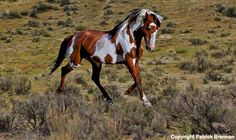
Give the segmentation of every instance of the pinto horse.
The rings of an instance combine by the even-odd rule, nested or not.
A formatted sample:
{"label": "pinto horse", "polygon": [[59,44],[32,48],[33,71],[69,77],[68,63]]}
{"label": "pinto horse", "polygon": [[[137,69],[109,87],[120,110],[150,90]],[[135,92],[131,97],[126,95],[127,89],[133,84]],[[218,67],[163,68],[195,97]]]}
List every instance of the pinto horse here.
{"label": "pinto horse", "polygon": [[108,103],[114,103],[112,99],[101,84],[99,79],[102,66],[102,64],[125,64],[132,76],[135,82],[132,86],[128,88],[124,94],[126,98],[137,86],[140,96],[144,106],[151,106],[151,104],[146,97],[143,91],[141,83],[140,70],[138,64],[139,59],[142,57],[143,51],[141,44],[143,37],[146,44],[146,50],[151,51],[155,46],[156,34],[160,26],[162,20],[161,16],[147,9],[133,9],[124,20],[117,25],[111,30],[105,32],[93,30],[86,30],[78,32],[73,35],[69,36],[65,38],[61,45],[57,59],[55,60],[50,73],[51,74],[60,66],[66,55],[67,52],[68,56],[68,64],[61,68],[61,82],[57,92],[63,91],[64,87],[64,82],[66,75],[74,69],[80,66],[82,59],[87,59],[91,63],[93,71],[92,72],[92,79],[98,87],[106,99]]}

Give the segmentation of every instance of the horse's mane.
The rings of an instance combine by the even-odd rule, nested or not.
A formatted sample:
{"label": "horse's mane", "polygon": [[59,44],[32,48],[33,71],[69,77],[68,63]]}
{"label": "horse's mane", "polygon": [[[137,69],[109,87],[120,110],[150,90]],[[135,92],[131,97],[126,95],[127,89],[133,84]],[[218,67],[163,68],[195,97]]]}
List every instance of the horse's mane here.
{"label": "horse's mane", "polygon": [[[123,29],[129,26],[129,24],[136,20],[139,17],[141,17],[142,21],[145,17],[146,12],[147,12],[152,15],[153,15],[155,22],[157,26],[160,26],[161,20],[162,22],[162,17],[151,11],[147,9],[135,9],[131,11],[130,12],[126,18],[118,24],[111,30],[107,32],[112,38],[116,33],[118,31],[121,29]],[[141,20],[140,22],[142,22]]]}

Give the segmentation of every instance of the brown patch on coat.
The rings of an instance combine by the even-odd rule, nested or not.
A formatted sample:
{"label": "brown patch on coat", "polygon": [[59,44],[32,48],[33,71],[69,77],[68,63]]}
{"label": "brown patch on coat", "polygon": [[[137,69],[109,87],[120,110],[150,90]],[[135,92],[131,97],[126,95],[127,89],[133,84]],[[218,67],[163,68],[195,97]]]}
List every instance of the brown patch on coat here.
{"label": "brown patch on coat", "polygon": [[112,62],[112,58],[111,55],[107,54],[105,58],[105,63],[111,64],[110,63]]}
{"label": "brown patch on coat", "polygon": [[78,35],[77,34],[73,37],[75,37],[74,41],[74,44],[73,43],[73,42],[71,42],[73,45],[74,46],[70,46],[73,47],[73,51],[70,57],[71,58],[71,62],[75,65],[77,65],[81,63],[81,58],[80,54],[81,44],[78,40]]}
{"label": "brown patch on coat", "polygon": [[99,31],[92,30],[88,30],[86,31],[81,31],[80,34],[80,39],[79,39],[81,42],[81,44],[83,47],[89,54],[91,56],[95,53],[96,45],[97,42],[100,38],[101,40],[101,37],[107,33]]}
{"label": "brown patch on coat", "polygon": [[99,57],[97,56],[93,56],[93,58],[91,58],[95,61],[100,63],[101,61]]}
{"label": "brown patch on coat", "polygon": [[127,30],[126,34],[127,33],[129,37],[129,41],[131,44],[135,41],[134,40],[131,34],[129,27],[128,26]]}
{"label": "brown patch on coat", "polygon": [[111,41],[112,43],[116,43],[117,36],[118,34],[117,33],[112,37]]}
{"label": "brown patch on coat", "polygon": [[119,54],[123,54],[123,50],[119,42],[116,46],[116,53]]}
{"label": "brown patch on coat", "polygon": [[136,48],[132,48],[130,52],[125,54],[125,58],[132,58],[132,59],[136,58],[137,54],[136,56]]}

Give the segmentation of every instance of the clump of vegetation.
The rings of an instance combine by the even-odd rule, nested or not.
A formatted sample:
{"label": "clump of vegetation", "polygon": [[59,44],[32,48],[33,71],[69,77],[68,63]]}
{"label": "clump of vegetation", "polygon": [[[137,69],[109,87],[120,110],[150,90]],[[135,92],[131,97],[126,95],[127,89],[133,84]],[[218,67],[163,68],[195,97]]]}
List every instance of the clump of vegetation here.
{"label": "clump of vegetation", "polygon": [[217,4],[216,7],[216,11],[220,13],[225,16],[229,17],[236,18],[236,7],[230,6],[231,7],[227,6],[226,6],[219,4]]}
{"label": "clump of vegetation", "polygon": [[21,10],[20,15],[24,16],[28,16],[29,14],[29,12],[27,11],[22,11]]}
{"label": "clump of vegetation", "polygon": [[34,37],[32,40],[32,42],[40,42],[40,38],[38,37]]}
{"label": "clump of vegetation", "polygon": [[40,1],[35,5],[33,6],[31,12],[29,14],[30,17],[35,17],[36,18],[38,13],[41,13],[46,12],[52,9],[56,9],[56,7],[51,6],[53,5],[46,4]]}
{"label": "clump of vegetation", "polygon": [[230,35],[230,33],[228,32],[224,32],[220,34],[220,37],[225,37]]}
{"label": "clump of vegetation", "polygon": [[174,33],[174,30],[171,28],[166,27],[166,28],[161,29],[161,33],[164,34],[170,34]]}
{"label": "clump of vegetation", "polygon": [[69,17],[67,20],[63,21],[58,21],[57,25],[59,26],[66,27],[73,27],[73,22]]}
{"label": "clump of vegetation", "polygon": [[211,52],[211,56],[215,58],[221,58],[227,55],[225,51],[221,50],[218,50]]}
{"label": "clump of vegetation", "polygon": [[104,15],[107,16],[114,14],[113,13],[113,11],[109,9],[107,10],[105,10]]}
{"label": "clump of vegetation", "polygon": [[185,29],[184,29],[180,31],[180,33],[185,34],[191,33],[192,31],[192,29],[187,29],[189,28]]}
{"label": "clump of vegetation", "polygon": [[211,44],[209,47],[210,50],[215,50],[219,49],[219,46],[214,44]]}
{"label": "clump of vegetation", "polygon": [[10,43],[12,39],[10,38],[12,37],[2,36],[1,35],[0,40],[1,40],[5,42],[6,43]]}
{"label": "clump of vegetation", "polygon": [[1,77],[0,80],[0,91],[10,91],[8,90],[12,89],[13,81],[12,79],[8,78]]}
{"label": "clump of vegetation", "polygon": [[211,61],[210,63],[207,59],[207,55],[206,57],[207,54],[205,54],[205,51],[201,51],[203,52],[196,52],[195,57],[192,61],[186,61],[179,64],[179,68],[183,70],[187,70],[191,72],[195,72],[193,71],[201,73],[206,71],[207,70],[212,67]]}
{"label": "clump of vegetation", "polygon": [[77,13],[78,9],[77,7],[73,5],[74,6],[67,5],[65,6],[64,6],[63,10],[65,10],[63,11],[67,13],[67,15],[70,15],[72,13]]}
{"label": "clump of vegetation", "polygon": [[223,80],[223,78],[222,74],[217,71],[215,71],[211,70],[206,73],[206,74],[209,80],[214,81],[219,81]]}
{"label": "clump of vegetation", "polygon": [[16,11],[11,11],[7,12],[4,12],[2,16],[3,19],[14,19],[21,18],[20,14]]}
{"label": "clump of vegetation", "polygon": [[14,91],[16,94],[17,95],[25,95],[30,93],[31,86],[31,82],[28,78],[24,77],[20,77],[17,81],[16,79],[16,83],[14,85]]}
{"label": "clump of vegetation", "polygon": [[33,20],[29,20],[26,25],[30,27],[39,27],[40,25],[41,24],[37,21]]}
{"label": "clump of vegetation", "polygon": [[82,24],[81,24],[75,27],[75,29],[76,31],[80,31],[86,29],[86,26]]}
{"label": "clump of vegetation", "polygon": [[170,34],[174,33],[174,29],[176,26],[176,24],[172,22],[168,22],[166,25],[166,27],[161,29],[162,30],[160,30],[162,34]]}
{"label": "clump of vegetation", "polygon": [[59,6],[63,6],[71,4],[70,0],[47,0],[47,2],[52,3],[56,3],[61,5]]}
{"label": "clump of vegetation", "polygon": [[31,32],[33,33],[30,33],[34,36],[38,36],[49,37],[51,36],[46,30],[42,29],[40,30],[35,30]]}
{"label": "clump of vegetation", "polygon": [[193,45],[195,46],[199,45],[203,45],[207,43],[207,41],[202,39],[197,38],[193,38],[189,40],[192,44]]}

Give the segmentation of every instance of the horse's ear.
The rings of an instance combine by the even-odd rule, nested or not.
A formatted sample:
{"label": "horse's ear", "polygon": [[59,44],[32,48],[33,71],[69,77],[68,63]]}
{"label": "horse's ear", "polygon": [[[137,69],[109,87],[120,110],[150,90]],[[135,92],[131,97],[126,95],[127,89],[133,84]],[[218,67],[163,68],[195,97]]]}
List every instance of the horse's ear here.
{"label": "horse's ear", "polygon": [[149,15],[147,11],[145,14],[144,22],[145,21],[147,21]]}
{"label": "horse's ear", "polygon": [[145,14],[145,18],[147,18],[149,15],[147,11]]}

